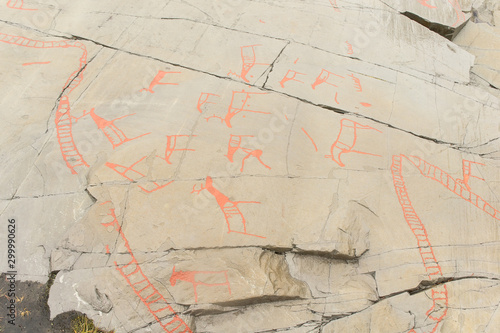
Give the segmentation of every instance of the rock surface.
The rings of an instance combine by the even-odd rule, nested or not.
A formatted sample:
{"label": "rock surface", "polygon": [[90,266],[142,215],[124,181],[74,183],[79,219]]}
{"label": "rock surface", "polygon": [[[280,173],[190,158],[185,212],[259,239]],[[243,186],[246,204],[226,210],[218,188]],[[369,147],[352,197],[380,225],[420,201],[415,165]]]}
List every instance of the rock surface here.
{"label": "rock surface", "polygon": [[[496,332],[500,319],[500,92],[499,38],[500,8],[495,0],[426,0],[224,1],[172,0],[167,2],[51,1],[9,1],[0,12],[0,61],[1,113],[0,220],[16,220],[16,278],[46,283],[50,272],[59,272],[49,294],[51,317],[73,310],[87,314],[100,327],[118,332],[141,332]],[[2,227],[0,244],[7,254],[8,229]],[[2,272],[10,271],[6,253],[0,260]]]}

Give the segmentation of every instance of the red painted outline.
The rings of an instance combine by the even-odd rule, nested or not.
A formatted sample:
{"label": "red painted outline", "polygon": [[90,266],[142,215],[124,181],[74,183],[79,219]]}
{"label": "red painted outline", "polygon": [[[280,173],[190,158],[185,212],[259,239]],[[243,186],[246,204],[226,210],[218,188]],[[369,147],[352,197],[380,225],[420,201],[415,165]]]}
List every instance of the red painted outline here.
{"label": "red painted outline", "polygon": [[196,137],[196,135],[167,135],[167,143],[165,151],[165,156],[166,157],[156,156],[164,160],[169,164],[173,164],[170,160],[170,158],[175,151],[195,151],[195,149],[186,149],[188,148],[180,149],[176,149],[177,139],[179,137]]}
{"label": "red painted outline", "polygon": [[55,48],[70,48],[74,47],[82,50],[82,55],[79,60],[79,67],[69,77],[66,81],[63,87],[63,91],[56,111],[55,122],[57,133],[57,138],[62,156],[72,174],[76,174],[76,166],[89,166],[79,152],[74,141],[72,133],[72,117],[70,111],[70,103],[68,95],[80,84],[83,79],[83,73],[86,67],[87,61],[87,51],[85,45],[81,43],[68,40],[56,41],[42,41],[30,39],[22,36],[17,36],[0,33],[0,42],[13,45],[38,49]]}
{"label": "red painted outline", "polygon": [[[294,71],[295,70],[288,70],[288,71],[280,82],[281,87],[284,88],[284,84],[289,81],[296,81],[301,83],[305,83],[304,82],[296,79],[295,78],[297,74],[302,75],[306,75],[306,74]],[[291,77],[287,76],[290,74],[288,73],[292,73]]]}
{"label": "red painted outline", "polygon": [[347,75],[353,79],[355,88],[357,92],[362,92],[362,88],[361,84],[360,79],[354,76],[354,74],[349,74],[351,75]]}
{"label": "red painted outline", "polygon": [[167,72],[159,70],[157,74],[153,79],[148,88],[144,88],[140,90],[140,92],[145,91],[147,91],[151,93],[155,93],[153,90],[153,88],[157,85],[178,85],[178,83],[166,83],[160,82],[164,77],[167,74],[181,74],[181,72]]}
{"label": "red painted outline", "polygon": [[[192,333],[192,331],[184,321],[178,315],[163,296],[152,284],[143,272],[132,251],[128,241],[124,234],[122,229],[116,217],[114,208],[111,208],[108,215],[113,217],[113,221],[108,223],[100,223],[105,227],[112,226],[120,234],[131,260],[126,265],[118,265],[115,260],[114,264],[116,268],[132,289],[163,329],[167,333]],[[175,316],[171,320],[171,315]],[[109,252],[108,244],[106,247]]]}
{"label": "red painted outline", "polygon": [[340,9],[339,9],[337,4],[337,0],[329,0],[330,3],[332,7],[336,12],[340,12]]}
{"label": "red painted outline", "polygon": [[[391,171],[394,185],[397,196],[402,209],[405,220],[416,238],[420,255],[429,279],[438,278],[443,276],[441,268],[436,258],[425,227],[413,207],[402,175],[402,164],[403,160],[407,160],[416,167],[423,176],[436,181],[463,199],[471,203],[483,211],[497,220],[500,220],[500,212],[494,208],[487,202],[478,195],[470,191],[470,188],[464,184],[464,180],[455,179],[439,168],[416,156],[394,155],[392,160]],[[435,333],[440,323],[447,313],[448,307],[448,292],[445,284],[436,287],[431,290],[431,297],[433,301],[432,307],[426,312],[426,316],[435,322],[435,324],[430,332]],[[470,169],[464,168],[463,175],[470,175]],[[410,333],[416,333],[415,329],[410,331]],[[470,161],[463,161],[464,165]]]}
{"label": "red painted outline", "polygon": [[[460,4],[458,0],[447,0],[447,2],[451,5],[455,12],[457,18],[452,27],[456,27],[459,23],[463,23],[465,20],[465,15],[462,10]],[[424,6],[431,9],[435,9],[438,8],[427,3],[429,0],[418,0],[419,3]]]}
{"label": "red painted outline", "polygon": [[[145,175],[138,171],[133,169],[134,166],[139,163],[147,157],[145,156],[140,159],[128,167],[114,163],[106,162],[105,166],[113,170],[120,175],[130,181],[132,182],[136,181],[128,176],[127,177],[127,172],[132,172],[140,176],[141,177],[145,177]],[[142,190],[147,193],[151,193],[166,187],[166,186],[170,185],[173,181],[173,180],[163,185],[159,185],[158,183],[154,182],[152,183],[156,186],[153,190],[148,190],[143,187],[139,185],[138,187]],[[118,171],[118,167],[119,168],[123,169],[123,171]]]}
{"label": "red painted outline", "polygon": [[374,156],[381,157],[381,155],[364,152],[353,150],[357,140],[357,129],[363,129],[374,130],[380,133],[382,133],[381,131],[370,126],[361,124],[345,118],[340,121],[341,126],[336,140],[332,145],[330,149],[331,155],[325,155],[325,158],[331,159],[335,162],[341,167],[345,167],[345,164],[341,161],[340,156],[347,153],[357,153],[361,154]]}
{"label": "red painted outline", "polygon": [[247,75],[252,68],[256,65],[262,65],[267,66],[270,64],[260,63],[256,63],[256,56],[254,47],[262,45],[256,44],[255,45],[241,46],[240,49],[242,61],[242,68],[240,74],[237,74],[231,71],[228,72],[228,76],[232,75],[237,77],[248,83],[251,82],[247,79]]}
{"label": "red painted outline", "polygon": [[467,190],[471,191],[471,189],[468,183],[468,182],[471,177],[474,178],[485,181],[483,180],[485,179],[475,176],[471,175],[471,164],[475,164],[484,166],[485,164],[480,163],[468,160],[462,160],[462,168],[463,178],[461,179],[457,179],[457,181],[464,185],[467,189]]}
{"label": "red painted outline", "polygon": [[35,11],[39,9],[33,9],[23,8],[24,2],[24,0],[9,0],[6,5],[8,8],[22,10],[31,11]]}
{"label": "red painted outline", "polygon": [[311,141],[313,143],[316,153],[318,150],[317,146],[316,144],[312,138],[307,132],[304,128],[301,128],[302,130]]}
{"label": "red painted outline", "polygon": [[[200,189],[196,189],[194,184],[192,192],[198,194],[203,190],[207,190],[213,195],[217,202],[224,215],[228,229],[228,233],[236,233],[265,239],[266,237],[261,236],[253,234],[247,233],[246,225],[246,221],[243,215],[239,209],[237,204],[244,203],[255,203],[260,204],[260,202],[252,201],[232,201],[225,195],[216,189],[213,185],[213,181],[211,177],[207,175],[206,179],[205,186],[201,185]],[[230,220],[235,219],[241,223],[244,231],[237,231],[231,229]]]}
{"label": "red painted outline", "polygon": [[[208,122],[212,118],[220,119],[221,123],[225,123],[228,128],[232,128],[231,119],[241,112],[259,113],[262,114],[271,114],[270,112],[258,111],[247,109],[245,109],[251,97],[250,95],[266,95],[266,93],[247,92],[243,90],[241,91],[232,91],[232,96],[231,101],[226,114],[224,118],[214,115],[204,118]],[[246,95],[244,97],[239,99],[234,97],[240,94]],[[232,105],[236,103],[241,103],[241,107]]]}
{"label": "red painted outline", "polygon": [[317,86],[321,84],[325,83],[332,86],[337,87],[339,87],[338,86],[332,83],[326,81],[329,79],[330,75],[336,76],[341,78],[344,79],[344,77],[328,71],[324,69],[323,68],[321,72],[318,76],[313,84],[311,85],[313,89],[316,89]]}
{"label": "red painted outline", "polygon": [[348,52],[346,52],[350,55],[352,55],[354,53],[352,44],[347,41],[344,43],[346,43],[348,48]]}
{"label": "red painted outline", "polygon": [[198,100],[197,106],[197,110],[201,113],[204,111],[200,108],[205,104],[218,104],[216,103],[207,101],[210,96],[214,96],[221,97],[218,95],[210,93],[206,93],[202,92]]}
{"label": "red painted outline", "polygon": [[[193,286],[195,298],[195,303],[199,302],[198,301],[198,296],[197,289],[198,285],[201,285],[209,287],[223,286],[227,286],[229,294],[231,296],[231,291],[230,284],[228,278],[227,270],[223,271],[175,271],[175,267],[174,265],[170,280],[171,286],[175,286],[177,281],[178,280],[191,283]],[[224,275],[226,282],[222,283],[206,283],[196,280],[196,275],[220,275],[221,273]]]}
{"label": "red painted outline", "polygon": [[250,135],[232,135],[231,133],[228,145],[228,153],[225,155],[231,163],[234,161],[233,158],[235,153],[239,150],[241,150],[247,154],[242,160],[242,165],[240,171],[243,173],[245,160],[250,157],[254,157],[265,167],[270,170],[272,168],[265,164],[261,159],[263,151],[259,149],[254,150],[247,148],[241,146],[242,138],[245,137],[254,137]]}
{"label": "red painted outline", "polygon": [[104,133],[108,140],[112,145],[114,149],[119,146],[127,142],[137,139],[146,135],[151,134],[151,132],[143,134],[133,138],[129,138],[113,123],[117,120],[125,118],[129,116],[135,115],[135,113],[119,117],[112,120],[107,120],[95,114],[93,107],[88,113],[84,111],[84,113],[81,117],[75,118],[76,120],[75,122],[82,118],[84,116],[90,114],[90,115],[96,124],[98,128]]}
{"label": "red painted outline", "polygon": [[424,6],[432,9],[437,8],[436,6],[433,6],[427,3],[427,2],[431,0],[418,0],[419,3]]}

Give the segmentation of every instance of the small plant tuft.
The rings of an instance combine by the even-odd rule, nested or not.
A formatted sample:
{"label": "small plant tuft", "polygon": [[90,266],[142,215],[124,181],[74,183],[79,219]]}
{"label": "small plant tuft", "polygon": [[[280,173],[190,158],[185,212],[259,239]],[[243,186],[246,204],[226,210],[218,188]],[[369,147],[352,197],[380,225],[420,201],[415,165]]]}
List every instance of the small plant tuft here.
{"label": "small plant tuft", "polygon": [[114,331],[104,331],[99,329],[95,327],[93,321],[86,316],[82,315],[75,318],[72,322],[72,328],[74,333],[114,333]]}

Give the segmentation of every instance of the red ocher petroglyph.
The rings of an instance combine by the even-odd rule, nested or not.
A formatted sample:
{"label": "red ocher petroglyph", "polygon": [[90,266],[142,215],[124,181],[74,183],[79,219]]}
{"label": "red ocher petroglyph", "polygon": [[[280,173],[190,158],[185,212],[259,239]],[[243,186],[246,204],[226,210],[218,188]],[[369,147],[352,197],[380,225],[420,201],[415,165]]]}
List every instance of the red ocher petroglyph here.
{"label": "red ocher petroglyph", "polygon": [[261,65],[268,66],[269,64],[260,63],[256,63],[256,56],[254,47],[262,45],[257,44],[253,45],[244,46],[240,47],[241,51],[242,65],[241,73],[239,75],[231,71],[226,75],[233,75],[240,78],[247,83],[250,82],[247,78],[247,75],[252,68],[256,65]]}
{"label": "red ocher petroglyph", "polygon": [[46,62],[37,62],[23,63],[22,66],[26,66],[40,64],[50,64],[51,62],[52,61],[48,61]]}
{"label": "red ocher petroglyph", "polygon": [[221,97],[218,95],[210,93],[206,93],[202,92],[198,100],[197,106],[197,110],[201,113],[204,111],[200,108],[205,104],[217,104],[213,102],[209,102],[208,99],[210,96],[214,96]]}
{"label": "red ocher petroglyph", "polygon": [[22,0],[9,0],[7,3],[7,7],[13,9],[25,10],[30,11],[35,11],[39,9],[33,9],[23,8],[24,1]]}
{"label": "red ocher petroglyph", "polygon": [[337,5],[337,0],[329,0],[329,1],[331,5],[335,11],[340,12],[340,10]]}
{"label": "red ocher petroglyph", "polygon": [[[448,2],[453,8],[455,12],[457,18],[452,27],[456,27],[459,23],[463,23],[465,20],[465,15],[462,10],[460,4],[458,0],[447,0]],[[433,6],[428,3],[429,0],[418,0],[419,3],[424,6],[433,9],[438,8],[435,6]]]}
{"label": "red ocher petroglyph", "polygon": [[[139,178],[145,177],[145,175],[138,171],[133,169],[134,166],[139,163],[147,157],[145,156],[139,160],[134,163],[130,166],[128,167],[113,163],[108,162],[107,161],[105,165],[119,174],[128,180],[132,182],[136,181],[135,180],[127,175],[127,173],[132,173],[139,176]],[[138,187],[142,190],[147,193],[151,193],[161,189],[171,184],[174,181],[171,181],[163,185],[160,185],[155,182],[152,183],[156,186],[156,187],[151,190],[149,190],[139,185]],[[120,168],[123,171],[119,171]]]}
{"label": "red ocher petroglyph", "polygon": [[61,97],[56,114],[55,121],[56,125],[57,137],[61,152],[67,166],[71,170],[72,174],[76,174],[75,166],[84,166],[88,167],[88,165],[78,151],[73,139],[72,130],[72,118],[70,114],[70,106],[68,97],[65,95]]}
{"label": "red ocher petroglyph", "polygon": [[168,72],[162,71],[160,70],[150,84],[148,88],[144,88],[139,91],[143,92],[141,91],[147,91],[151,93],[155,93],[153,90],[153,88],[157,85],[178,85],[178,83],[168,83],[160,82],[164,77],[167,74],[179,74],[182,72]]}
{"label": "red ocher petroglyph", "polygon": [[304,128],[301,128],[302,130],[311,141],[313,143],[316,153],[318,150],[317,146],[316,144],[312,138],[306,131]]}
{"label": "red ocher petroglyph", "polygon": [[458,25],[459,23],[463,23],[465,20],[465,15],[462,11],[460,4],[458,0],[448,0],[448,1],[453,8],[454,8],[457,18],[455,22],[452,26],[454,27]]}
{"label": "red ocher petroglyph", "polygon": [[353,79],[354,83],[354,85],[356,89],[357,92],[362,92],[362,88],[361,86],[360,79],[356,77],[352,74],[348,75]]}
{"label": "red ocher petroglyph", "polygon": [[[188,282],[193,285],[195,299],[195,303],[199,302],[198,301],[198,297],[197,288],[200,285],[209,287],[226,286],[230,295],[231,295],[231,290],[229,281],[227,271],[175,271],[175,267],[174,265],[172,274],[170,280],[171,285],[175,287],[177,280]],[[224,278],[225,282],[221,283],[207,283],[199,280],[204,278],[199,276],[205,276],[209,278],[214,276]]]}
{"label": "red ocher petroglyph", "polygon": [[330,75],[338,77],[344,79],[344,77],[328,71],[324,69],[323,68],[320,74],[316,79],[314,83],[311,85],[314,90],[318,85],[325,83],[329,85],[331,85],[335,87],[339,87],[338,86],[332,83],[328,82],[328,80],[330,77]]}
{"label": "red ocher petroglyph", "polygon": [[381,155],[374,154],[353,150],[354,145],[355,146],[357,138],[357,130],[360,129],[374,130],[382,134],[382,132],[374,128],[367,125],[363,125],[348,119],[343,118],[340,123],[341,127],[339,133],[336,140],[331,147],[330,151],[332,155],[325,155],[325,158],[330,158],[334,161],[340,166],[343,167],[346,165],[342,163],[340,157],[342,154],[351,153],[356,153],[363,154],[380,157]]}
{"label": "red ocher petroglyph", "polygon": [[[213,185],[213,181],[211,177],[207,176],[206,180],[205,187],[201,186],[200,189],[195,189],[196,185],[194,185],[191,193],[195,193],[199,194],[203,190],[208,190],[210,194],[214,196],[218,204],[224,215],[227,225],[228,229],[228,233],[235,233],[247,235],[262,238],[267,238],[265,237],[248,233],[247,234],[246,221],[238,206],[241,203],[253,203],[260,204],[260,202],[252,201],[232,201],[226,196],[216,189]],[[236,230],[237,228],[243,231]]]}
{"label": "red ocher petroglyph", "polygon": [[462,160],[462,168],[463,178],[461,179],[457,179],[458,182],[462,184],[466,187],[468,191],[471,191],[471,189],[468,183],[468,182],[470,178],[471,177],[485,181],[483,180],[485,179],[475,176],[471,175],[471,164],[483,165],[484,167],[484,164],[472,161],[466,160]]}
{"label": "red ocher petroglyph", "polygon": [[[491,205],[478,195],[471,191],[469,185],[464,185],[464,180],[458,179],[456,180],[447,173],[435,166],[415,156],[410,156],[409,160],[417,167],[423,176],[430,178],[438,182],[452,192],[459,196],[463,199],[471,203],[494,218],[500,221],[500,211],[492,207]],[[466,165],[464,172],[464,178],[474,177],[479,178],[474,176],[470,176],[470,170]]]}
{"label": "red ocher petroglyph", "polygon": [[305,83],[304,82],[296,79],[295,78],[297,74],[302,75],[306,75],[306,74],[298,72],[292,70],[288,70],[288,71],[286,74],[280,82],[281,87],[284,88],[284,84],[288,81],[296,81],[301,83]]}
{"label": "red ocher petroglyph", "polygon": [[[161,326],[165,332],[172,333],[192,333],[192,331],[182,319],[178,315],[162,295],[152,284],[143,272],[134,255],[119,223],[116,217],[114,209],[110,209],[108,215],[112,217],[114,221],[107,223],[100,223],[105,227],[113,227],[121,237],[127,250],[130,261],[126,265],[118,264],[115,260],[114,264],[119,272],[155,319]],[[109,254],[109,247],[107,244],[106,248]]]}
{"label": "red ocher petroglyph", "polygon": [[362,102],[360,104],[365,107],[371,107],[372,105],[368,103]]}
{"label": "red ocher petroglyph", "polygon": [[[435,256],[425,228],[413,207],[402,175],[402,163],[404,158],[415,166],[424,177],[429,178],[439,183],[465,200],[471,203],[494,218],[500,221],[500,212],[494,208],[487,202],[478,195],[470,191],[469,187],[465,185],[466,181],[470,175],[470,163],[477,163],[465,160],[463,161],[464,171],[463,169],[464,180],[456,180],[447,173],[435,166],[415,156],[395,155],[393,158],[391,169],[394,185],[399,202],[402,208],[405,220],[416,237],[419,250],[426,272],[430,280],[443,276],[441,268]],[[438,326],[447,313],[448,305],[448,296],[446,286],[444,284],[432,289],[432,294],[433,306],[427,311],[426,315],[436,323],[430,333],[436,332]],[[411,330],[410,333],[415,333],[415,330]]]}
{"label": "red ocher petroglyph", "polygon": [[[407,159],[413,163],[413,162],[403,155],[393,156],[393,162],[391,168],[396,193],[406,221],[416,238],[420,255],[427,275],[430,280],[439,278],[443,276],[441,268],[436,258],[425,227],[415,211],[410,200],[407,189],[402,176],[402,164],[403,158]],[[448,308],[448,295],[446,286],[445,284],[435,287],[431,291],[431,297],[433,301],[432,307],[426,313],[427,317],[436,323],[430,332],[432,333],[436,332],[438,326],[442,319],[446,316]],[[411,330],[410,333],[415,333],[415,330]]]}
{"label": "red ocher petroglyph", "polygon": [[233,162],[233,158],[235,153],[239,150],[241,150],[247,154],[242,160],[242,165],[240,171],[243,172],[245,160],[251,157],[255,157],[262,165],[268,169],[272,168],[265,164],[261,161],[262,150],[256,149],[255,151],[241,146],[242,138],[245,137],[254,137],[250,135],[231,135],[229,140],[228,147],[228,152],[225,156],[227,157],[230,162]]}
{"label": "red ocher petroglyph", "polygon": [[170,158],[175,151],[196,151],[193,149],[176,149],[177,139],[179,137],[196,137],[196,135],[167,135],[167,146],[165,152],[165,157],[157,156],[164,160],[169,164],[173,164],[170,160]]}
{"label": "red ocher petroglyph", "polygon": [[[217,118],[221,120],[221,123],[225,123],[228,128],[232,128],[231,119],[238,114],[242,112],[247,112],[265,114],[270,114],[270,112],[258,111],[247,109],[245,109],[249,100],[252,97],[249,95],[264,95],[268,93],[263,93],[247,92],[243,90],[241,91],[232,91],[232,96],[230,105],[229,105],[227,113],[224,118],[215,115],[205,118],[207,121],[213,118]],[[240,98],[239,97],[240,95],[244,95]]]}
{"label": "red ocher petroglyph", "polygon": [[346,43],[348,48],[348,52],[346,52],[350,55],[354,53],[353,51],[353,47],[352,44],[350,44],[347,40]]}
{"label": "red ocher petroglyph", "polygon": [[426,7],[431,8],[438,8],[435,6],[433,6],[427,3],[427,2],[431,0],[418,0],[419,3]]}
{"label": "red ocher petroglyph", "polygon": [[87,60],[87,52],[86,48],[82,43],[64,40],[62,41],[42,41],[34,40],[20,36],[16,36],[0,33],[0,42],[13,45],[38,49],[55,48],[77,48],[81,49],[83,53],[79,60],[79,67],[69,76],[64,85],[64,89],[56,111],[55,123],[57,132],[57,136],[62,156],[67,166],[73,174],[77,173],[75,169],[78,166],[88,166],[82,156],[79,152],[74,142],[72,132],[72,117],[70,113],[70,104],[68,95],[78,86],[83,79],[83,74]]}
{"label": "red ocher petroglyph", "polygon": [[112,120],[107,120],[103,118],[96,115],[93,107],[88,113],[86,112],[80,117],[76,118],[75,117],[76,121],[89,114],[92,118],[96,124],[98,128],[103,132],[113,147],[113,149],[127,142],[134,140],[152,133],[146,133],[133,138],[127,138],[126,135],[113,123],[117,120],[125,118],[129,116],[135,115],[135,113],[116,118]]}

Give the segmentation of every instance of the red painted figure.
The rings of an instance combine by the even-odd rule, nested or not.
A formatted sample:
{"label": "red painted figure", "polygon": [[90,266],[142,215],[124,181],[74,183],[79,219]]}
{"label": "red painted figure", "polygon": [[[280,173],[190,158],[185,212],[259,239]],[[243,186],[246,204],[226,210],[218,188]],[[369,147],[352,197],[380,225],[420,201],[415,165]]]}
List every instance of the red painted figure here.
{"label": "red painted figure", "polygon": [[51,62],[52,61],[49,61],[45,62],[34,62],[24,63],[21,65],[26,66],[32,65],[43,64],[50,64]]}
{"label": "red painted figure", "polygon": [[309,139],[310,139],[314,146],[316,153],[318,150],[317,146],[313,139],[304,128],[301,128],[302,130]]}
{"label": "red painted figure", "polygon": [[170,158],[175,151],[196,151],[193,149],[176,149],[177,139],[179,137],[194,137],[197,135],[167,135],[167,146],[165,152],[165,157],[158,156],[156,156],[161,158],[167,162],[169,164],[173,164],[170,160]]}
{"label": "red painted figure", "polygon": [[347,41],[346,40],[347,48],[348,52],[346,52],[350,55],[352,55],[354,53],[352,44]]}
{"label": "red painted figure", "polygon": [[418,0],[419,3],[426,7],[431,8],[438,8],[435,6],[433,6],[427,3],[431,0]]}
{"label": "red painted figure", "polygon": [[164,77],[167,74],[179,74],[182,72],[168,72],[162,71],[160,70],[150,84],[148,88],[144,88],[139,91],[147,91],[151,93],[154,93],[153,88],[157,85],[178,85],[178,83],[168,83],[160,82]]}
{"label": "red painted figure", "polygon": [[[84,113],[82,117],[88,114],[92,117],[97,126],[105,135],[113,147],[113,149],[125,143],[152,133],[146,133],[133,138],[127,138],[126,135],[113,123],[117,120],[125,118],[129,116],[135,115],[135,113],[116,118],[112,120],[107,120],[103,118],[96,115],[93,107],[88,113]],[[80,119],[81,117],[77,118]]]}
{"label": "red painted figure", "polygon": [[[227,271],[175,271],[175,265],[170,279],[171,286],[175,286],[177,281],[181,281],[188,282],[192,284],[194,289],[195,303],[199,302],[198,301],[198,293],[197,288],[200,284],[201,286],[214,287],[223,286],[227,287],[229,293],[231,296],[231,290],[229,281]],[[217,283],[213,283],[203,282],[203,280],[208,281],[215,279],[224,280],[224,282]]]}
{"label": "red painted figure", "polygon": [[[122,240],[124,245],[127,250],[125,254],[121,254],[122,258],[128,260],[128,264],[118,264],[115,260],[114,264],[117,270],[125,280],[150,313],[160,325],[165,332],[170,333],[192,333],[192,331],[184,321],[177,314],[158,290],[154,286],[143,272],[131,249],[128,241],[116,217],[114,208],[111,208],[109,215],[114,219],[108,223],[101,223],[105,228],[113,227]],[[109,245],[106,245],[106,253],[110,254]]]}
{"label": "red painted figure", "polygon": [[35,11],[38,9],[28,9],[23,7],[24,1],[22,0],[9,0],[7,3],[7,7],[13,9],[25,10],[30,11]]}
{"label": "red painted figure", "polygon": [[333,8],[336,12],[340,12],[340,8],[339,10],[337,3],[337,0],[329,0],[329,1]]}
{"label": "red painted figure", "polygon": [[353,79],[355,88],[357,92],[362,92],[362,89],[360,79],[356,77],[352,74],[348,75]]}
{"label": "red painted figure", "polygon": [[[85,70],[87,62],[87,50],[83,43],[69,40],[47,41],[42,41],[30,39],[22,36],[17,36],[0,33],[0,43],[36,49],[45,49],[60,48],[64,49],[73,48],[81,49],[82,53],[79,59],[79,67],[73,71],[64,84],[60,99],[56,111],[55,122],[57,133],[58,142],[62,156],[67,166],[73,174],[77,173],[75,169],[78,166],[88,166],[83,157],[79,152],[74,141],[72,131],[72,120],[69,96],[73,90],[77,88],[83,79],[83,74]],[[9,1],[7,5],[17,9],[21,9],[23,2],[13,1]]]}
{"label": "red painted figure", "polygon": [[[145,156],[139,160],[134,163],[128,167],[113,163],[108,162],[107,161],[105,165],[119,174],[128,180],[133,182],[136,180],[126,175],[132,173],[139,176],[139,178],[145,177],[145,175],[138,171],[133,169],[134,166],[139,163],[147,157]],[[171,181],[163,185],[159,185],[158,183],[154,182],[152,183],[156,186],[153,189],[149,190],[139,185],[138,187],[142,190],[147,193],[151,193],[166,187],[166,186],[170,185],[173,181]],[[120,168],[123,171],[119,171]]]}
{"label": "red painted figure", "polygon": [[[475,193],[471,192],[467,182],[470,177],[476,177],[471,175],[470,167],[472,163],[483,165],[480,163],[463,160],[463,179],[455,179],[447,173],[439,168],[416,156],[394,155],[392,161],[391,170],[395,189],[405,219],[416,239],[421,258],[427,275],[430,280],[442,278],[443,276],[442,270],[436,258],[425,227],[414,208],[410,199],[403,176],[403,170],[402,165],[404,161],[411,163],[419,170],[420,174],[426,178],[437,182],[466,201],[474,205],[495,219],[500,221],[500,211],[494,208],[490,204]],[[431,297],[433,302],[431,308],[426,312],[426,316],[435,323],[429,333],[437,333],[438,326],[447,313],[448,307],[448,292],[445,283],[431,289]],[[409,333],[416,333],[416,330],[410,330]]]}
{"label": "red painted figure", "polygon": [[341,119],[341,127],[338,135],[336,140],[331,147],[330,152],[332,153],[329,155],[325,155],[325,158],[330,158],[340,166],[344,167],[345,165],[340,158],[342,154],[351,153],[356,153],[363,154],[380,157],[381,155],[374,154],[353,150],[357,140],[357,129],[363,129],[374,130],[381,133],[381,131],[367,125],[362,125],[358,123],[348,119]]}
{"label": "red painted figure", "polygon": [[458,182],[462,184],[466,187],[468,191],[471,191],[470,185],[468,184],[470,177],[474,178],[479,179],[484,181],[484,179],[476,176],[471,175],[471,164],[483,165],[484,167],[484,164],[472,161],[466,160],[462,160],[462,168],[463,178],[461,179],[457,179]]}
{"label": "red painted figure", "polygon": [[249,135],[231,135],[228,145],[228,153],[225,155],[231,163],[234,161],[233,158],[235,153],[239,150],[241,150],[247,154],[242,160],[242,165],[240,171],[243,173],[245,160],[251,157],[255,157],[262,165],[268,169],[271,169],[271,167],[263,163],[261,159],[262,151],[261,149],[252,150],[241,146],[241,142],[243,137],[254,137]]}
{"label": "red painted figure", "polygon": [[228,128],[232,128],[231,120],[235,116],[240,113],[245,112],[265,114],[270,114],[270,112],[258,111],[246,109],[248,103],[252,95],[264,95],[268,93],[263,93],[247,92],[243,90],[241,91],[233,91],[230,106],[229,104],[228,110],[224,118],[215,115],[205,118],[207,121],[212,118],[217,118],[221,120],[221,123],[225,123]]}
{"label": "red painted figure", "polygon": [[[450,6],[454,9],[456,16],[456,20],[451,27],[455,27],[459,25],[457,24],[463,23],[465,20],[465,15],[462,10],[460,4],[461,3],[457,0],[447,0]],[[431,9],[435,9],[438,7],[432,5],[428,3],[430,0],[417,0],[420,4]]]}
{"label": "red painted figure", "polygon": [[311,85],[314,90],[318,85],[325,83],[329,85],[331,85],[335,87],[339,87],[338,86],[330,82],[328,82],[328,80],[330,77],[330,75],[338,77],[344,79],[344,77],[328,71],[324,69],[323,68],[321,72],[318,76],[313,84]]}
{"label": "red painted figure", "polygon": [[297,72],[292,70],[288,70],[288,71],[280,82],[281,87],[284,88],[284,84],[289,81],[294,81],[302,83],[304,83],[305,82],[295,79],[295,78],[297,74],[300,75],[305,75],[307,74]]}
{"label": "red painted figure", "polygon": [[270,64],[258,63],[257,64],[256,59],[255,48],[257,46],[262,46],[257,44],[255,45],[241,46],[242,69],[239,75],[231,71],[226,75],[233,75],[240,78],[247,83],[250,82],[247,77],[248,74],[252,68],[256,65],[263,65],[267,66]]}
{"label": "red painted figure", "polygon": [[208,100],[210,96],[214,96],[221,97],[218,95],[210,93],[206,93],[202,92],[198,100],[197,107],[197,109],[201,114],[203,111],[201,107],[205,104],[217,104],[213,102],[209,102]]}
{"label": "red painted figure", "polygon": [[225,195],[216,189],[213,185],[213,181],[211,177],[207,176],[206,180],[205,187],[201,186],[201,188],[197,190],[194,185],[191,193],[195,193],[199,194],[201,191],[206,189],[209,193],[213,195],[217,202],[220,208],[224,215],[227,225],[228,229],[228,233],[237,233],[256,237],[261,238],[267,238],[262,236],[247,233],[246,221],[238,206],[241,203],[255,203],[259,204],[261,202],[251,201],[232,201]]}

